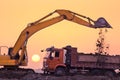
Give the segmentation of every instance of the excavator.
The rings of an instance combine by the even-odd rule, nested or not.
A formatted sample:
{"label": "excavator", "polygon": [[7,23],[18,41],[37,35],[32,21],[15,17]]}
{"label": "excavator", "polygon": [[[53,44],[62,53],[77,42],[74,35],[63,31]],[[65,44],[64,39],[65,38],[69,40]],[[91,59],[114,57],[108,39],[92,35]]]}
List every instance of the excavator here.
{"label": "excavator", "polygon": [[[28,61],[27,50],[26,48],[28,39],[35,33],[38,31],[43,29],[49,26],[59,22],[63,20],[67,20],[73,22],[74,22],[87,27],[96,29],[97,28],[111,28],[110,24],[102,17],[99,18],[95,21],[90,18],[79,14],[71,11],[62,9],[57,9],[59,10],[56,10],[40,19],[32,23],[29,23],[26,28],[22,31],[15,44],[13,47],[9,47],[8,50],[8,51],[7,55],[0,54],[0,66],[3,66],[2,70],[3,69],[19,69],[20,66],[27,66]],[[55,13],[58,13],[58,16],[48,19],[47,18]],[[1,46],[0,48],[1,50]]]}

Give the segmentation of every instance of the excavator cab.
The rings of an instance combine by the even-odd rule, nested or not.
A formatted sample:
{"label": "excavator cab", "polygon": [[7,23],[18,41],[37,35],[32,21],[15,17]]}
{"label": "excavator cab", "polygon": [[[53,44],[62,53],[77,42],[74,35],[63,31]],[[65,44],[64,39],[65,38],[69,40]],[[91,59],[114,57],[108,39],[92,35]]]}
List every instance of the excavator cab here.
{"label": "excavator cab", "polygon": [[9,49],[7,46],[6,46],[0,46],[0,55],[9,55],[7,54]]}

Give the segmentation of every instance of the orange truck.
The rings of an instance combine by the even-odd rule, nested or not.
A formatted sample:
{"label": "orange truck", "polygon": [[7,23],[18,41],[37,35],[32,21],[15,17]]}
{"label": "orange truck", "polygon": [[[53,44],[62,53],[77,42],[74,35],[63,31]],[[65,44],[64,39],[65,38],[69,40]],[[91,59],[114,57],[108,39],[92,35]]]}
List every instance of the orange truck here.
{"label": "orange truck", "polygon": [[44,57],[43,66],[43,70],[45,74],[48,73],[54,73],[56,75],[64,75],[68,73],[83,73],[99,75],[107,75],[112,76],[116,74],[115,70],[116,70],[120,69],[120,55],[114,55],[116,56],[105,54],[94,53],[90,53],[84,54],[86,53],[81,53],[77,52],[77,48],[75,47],[68,46],[64,47],[59,49],[60,48],[53,48],[55,47],[48,48],[46,49],[47,53],[46,52],[46,57]]}

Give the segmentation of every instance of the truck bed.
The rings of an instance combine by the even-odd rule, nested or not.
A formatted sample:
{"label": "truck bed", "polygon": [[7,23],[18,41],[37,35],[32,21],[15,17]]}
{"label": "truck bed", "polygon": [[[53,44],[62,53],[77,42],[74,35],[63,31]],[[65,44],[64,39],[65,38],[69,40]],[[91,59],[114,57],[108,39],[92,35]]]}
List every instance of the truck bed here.
{"label": "truck bed", "polygon": [[71,67],[86,68],[98,68],[111,69],[111,68],[114,69],[119,69],[120,67],[120,55],[114,55],[116,56],[112,55],[108,55],[94,54],[90,53],[88,54],[82,53],[78,53],[76,48],[74,48],[72,49],[71,58]]}

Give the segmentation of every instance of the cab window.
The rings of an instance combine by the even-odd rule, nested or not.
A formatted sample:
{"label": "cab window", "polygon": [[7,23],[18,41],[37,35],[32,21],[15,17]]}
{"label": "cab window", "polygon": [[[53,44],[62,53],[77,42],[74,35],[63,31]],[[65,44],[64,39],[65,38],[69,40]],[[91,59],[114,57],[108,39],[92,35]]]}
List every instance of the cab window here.
{"label": "cab window", "polygon": [[59,51],[55,51],[55,57],[59,57]]}

